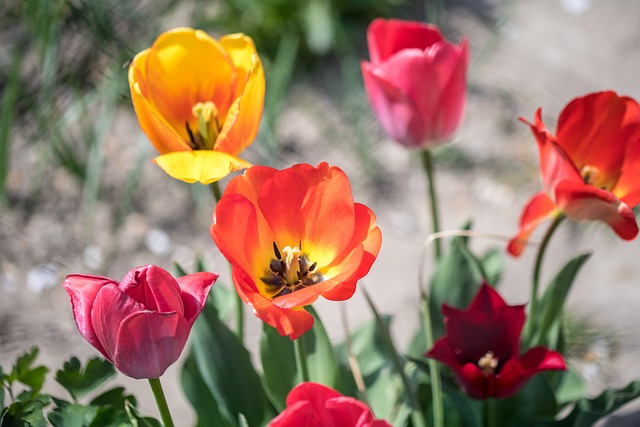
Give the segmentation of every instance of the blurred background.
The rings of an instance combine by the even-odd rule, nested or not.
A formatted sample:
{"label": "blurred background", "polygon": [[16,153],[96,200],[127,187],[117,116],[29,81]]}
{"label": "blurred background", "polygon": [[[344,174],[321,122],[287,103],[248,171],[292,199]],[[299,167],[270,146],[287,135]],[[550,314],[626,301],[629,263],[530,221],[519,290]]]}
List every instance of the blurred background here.
{"label": "blurred background", "polygon": [[[104,275],[118,280],[137,265],[156,264],[171,270],[174,261],[192,271],[197,256],[222,277],[216,286],[230,286],[228,268],[208,234],[213,204],[208,188],[174,181],[150,162],[156,153],[139,128],[131,103],[127,81],[127,63],[163,31],[183,25],[204,29],[214,36],[241,31],[254,38],[268,77],[265,111],[259,136],[243,157],[253,163],[279,167],[325,161],[343,168],[351,179],[355,199],[373,208],[383,233],[383,248],[373,270],[359,285],[367,287],[382,312],[393,315],[392,332],[399,347],[405,349],[418,323],[418,273],[423,244],[429,232],[425,182],[418,155],[388,141],[370,110],[362,85],[360,61],[366,59],[366,27],[377,16],[437,22],[449,40],[469,39],[471,50],[467,115],[455,141],[434,151],[443,229],[455,229],[472,220],[474,230],[510,237],[515,231],[523,204],[540,188],[536,144],[527,127],[518,122],[518,115],[531,119],[537,107],[543,107],[544,120],[552,130],[559,112],[571,98],[607,88],[640,99],[640,2],[629,0],[314,0],[299,2],[279,0],[0,0],[0,366],[7,366],[25,349],[38,344],[42,360],[54,370],[73,353],[82,359],[96,353],[77,332],[62,281],[68,273]],[[571,356],[590,382],[591,393],[640,378],[640,330],[640,271],[638,242],[620,242],[604,224],[564,224],[551,245],[542,278],[550,278],[563,263],[579,252],[596,252],[576,281],[569,305],[576,324]],[[351,330],[371,317],[361,293],[346,302],[316,304],[330,335],[338,342],[345,334],[342,310]],[[497,257],[504,268],[500,289],[511,304],[527,302],[534,251],[529,249],[519,260]],[[175,419],[190,420],[194,417],[179,389],[177,366],[172,367],[166,378]],[[143,413],[156,414],[146,383],[121,377],[117,380],[139,396]],[[503,253],[504,242],[475,238],[472,245],[479,252]],[[249,347],[257,348],[260,325],[247,310]],[[431,256],[427,251],[424,273],[429,274]]]}

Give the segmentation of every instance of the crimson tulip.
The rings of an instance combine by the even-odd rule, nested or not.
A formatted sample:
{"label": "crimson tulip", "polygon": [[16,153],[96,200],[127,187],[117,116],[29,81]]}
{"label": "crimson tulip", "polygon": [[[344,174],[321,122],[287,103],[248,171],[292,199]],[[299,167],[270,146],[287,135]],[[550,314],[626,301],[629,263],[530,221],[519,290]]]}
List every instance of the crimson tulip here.
{"label": "crimson tulip", "polygon": [[123,374],[136,379],[146,378],[150,379],[159,378],[179,357],[184,347],[193,324],[203,308],[210,289],[218,278],[216,273],[202,272],[175,278],[162,268],[152,265],[147,265],[130,271],[119,284],[110,278],[86,275],[68,275],[63,284],[70,298],[77,327],[82,336]]}
{"label": "crimson tulip", "polygon": [[355,291],[357,281],[367,274],[378,254],[381,244],[381,234],[372,211],[365,205],[354,203],[348,178],[341,169],[321,162],[317,167],[301,164],[280,171],[268,167],[254,166],[230,181],[214,211],[211,235],[218,248],[231,264],[233,280],[240,298],[252,307],[256,316],[279,331],[281,335],[295,339],[312,327],[314,317],[303,309],[321,297],[336,301],[349,299]]}
{"label": "crimson tulip", "polygon": [[367,34],[370,62],[362,61],[361,66],[365,87],[370,103],[382,126],[390,138],[410,148],[428,148],[448,141],[456,130],[462,118],[466,97],[466,73],[468,62],[468,46],[465,39],[458,46],[445,40],[436,26],[410,21],[376,19],[370,24]]}
{"label": "crimson tulip", "polygon": [[332,389],[323,385],[311,382],[306,382],[300,384],[291,390],[286,399],[287,407],[284,411],[269,423],[267,427],[392,427],[385,420],[377,420],[366,404],[351,397],[347,397]]}
{"label": "crimson tulip", "polygon": [[556,137],[546,130],[541,117],[541,108],[537,111],[534,123],[528,123],[537,141],[540,157],[540,167],[544,191],[537,193],[529,202],[522,213],[518,234],[509,242],[508,252],[515,256],[520,255],[530,234],[544,221],[562,214],[575,221],[600,220],[609,225],[620,238],[631,241],[638,235],[638,227],[632,208],[640,202],[640,105],[633,99],[618,95],[611,91],[588,94],[572,100],[561,113],[558,121]]}
{"label": "crimson tulip", "polygon": [[437,340],[426,356],[437,360],[451,367],[458,383],[467,394],[475,399],[496,398],[506,398],[517,392],[533,375],[546,370],[565,370],[566,366],[561,354],[542,347],[533,348],[520,356],[520,335],[525,319],[525,305],[508,306],[498,293],[487,284],[483,284],[466,310],[461,310],[445,305],[441,308],[445,319],[445,336]]}

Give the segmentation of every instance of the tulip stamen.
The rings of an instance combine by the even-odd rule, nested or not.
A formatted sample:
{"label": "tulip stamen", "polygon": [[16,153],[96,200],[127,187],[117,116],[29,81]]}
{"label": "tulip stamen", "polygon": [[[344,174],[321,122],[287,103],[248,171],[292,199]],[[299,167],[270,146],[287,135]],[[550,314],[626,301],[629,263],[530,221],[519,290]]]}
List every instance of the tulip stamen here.
{"label": "tulip stamen", "polygon": [[200,149],[212,149],[221,129],[219,118],[219,112],[215,104],[211,101],[204,102],[199,102],[194,105],[192,109],[192,114],[198,121],[198,145]]}
{"label": "tulip stamen", "polygon": [[489,351],[484,356],[480,358],[477,364],[480,368],[485,376],[494,375],[500,361],[494,356],[493,352]]}
{"label": "tulip stamen", "polygon": [[315,271],[317,266],[317,262],[309,263],[307,256],[297,247],[286,246],[280,250],[274,241],[273,247],[275,258],[271,260],[269,266],[261,280],[266,286],[265,292],[272,298],[279,296],[288,294],[295,291],[321,282],[323,278],[319,272]]}

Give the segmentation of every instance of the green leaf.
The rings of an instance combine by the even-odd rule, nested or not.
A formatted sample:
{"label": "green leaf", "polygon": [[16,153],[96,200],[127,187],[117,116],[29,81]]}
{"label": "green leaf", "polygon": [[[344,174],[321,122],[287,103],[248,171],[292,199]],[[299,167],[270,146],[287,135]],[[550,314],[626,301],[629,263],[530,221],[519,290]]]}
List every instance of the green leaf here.
{"label": "green leaf", "polygon": [[567,371],[557,372],[555,374],[558,378],[557,384],[555,388],[555,396],[557,404],[561,406],[573,403],[586,396],[587,390],[587,386],[582,377],[578,373],[572,365],[569,365]]}
{"label": "green leaf", "polygon": [[125,406],[125,402],[128,404],[137,405],[137,402],[134,396],[125,394],[125,389],[122,387],[116,387],[102,393],[91,400],[89,404],[96,406],[112,406],[116,408],[122,408]]}
{"label": "green leaf", "polygon": [[537,334],[537,338],[531,345],[545,345],[552,349],[558,349],[558,334],[549,334],[550,330],[554,329],[558,332],[561,328],[562,316],[564,304],[573,283],[575,277],[582,266],[590,256],[590,254],[581,254],[567,263],[554,278],[546,290],[541,300],[536,318],[540,319],[539,323],[535,329]]}
{"label": "green leaf", "polygon": [[314,326],[302,336],[306,353],[309,372],[310,380],[327,386],[333,388],[337,387],[339,369],[337,363],[335,351],[322,322],[315,310],[311,306],[307,306],[307,311],[314,316]]}
{"label": "green leaf", "polygon": [[488,283],[489,283],[495,287],[499,284],[500,279],[505,269],[505,265],[504,248],[493,248],[484,253],[481,258],[480,261],[483,267],[485,277]]}
{"label": "green leaf", "polygon": [[[2,410],[0,417],[0,427],[43,427],[47,426],[47,423],[43,413],[46,405],[41,399],[34,399],[24,402],[15,402]],[[48,399],[44,399],[48,402]]]}
{"label": "green leaf", "polygon": [[71,403],[57,399],[53,399],[57,406],[47,417],[50,423],[55,427],[84,427],[90,425],[93,420],[97,415],[99,408],[94,406],[87,406],[75,403]]}
{"label": "green leaf", "polygon": [[557,412],[558,407],[555,400],[553,390],[550,384],[546,373],[536,375],[530,379],[520,391],[510,398],[505,399],[493,400],[492,404],[495,412],[495,418],[499,421],[496,427],[519,427],[527,425],[533,425],[535,421],[541,421],[553,419]]}
{"label": "green leaf", "polygon": [[34,347],[29,351],[24,353],[17,359],[10,376],[9,382],[17,381],[30,387],[32,396],[36,394],[41,390],[45,380],[45,376],[49,369],[45,366],[42,365],[33,367],[33,365],[38,355],[39,351],[38,347]]}
{"label": "green leaf", "polygon": [[640,381],[635,381],[620,389],[608,389],[598,396],[591,399],[583,398],[576,402],[574,409],[566,418],[551,425],[561,427],[589,427],[605,416],[610,414],[625,404],[639,397],[640,397]]}
{"label": "green leaf", "polygon": [[192,351],[186,359],[181,372],[181,379],[184,392],[190,402],[195,410],[198,420],[196,427],[216,426],[229,427],[233,426],[220,412],[217,402],[201,376],[196,364],[195,358]]}
{"label": "green leaf", "polygon": [[281,336],[275,328],[263,323],[263,330],[260,343],[260,350],[263,372],[263,378],[266,390],[270,400],[277,410],[281,412],[286,406],[285,400],[288,393],[296,384],[296,373],[297,373],[293,343],[288,337]]}
{"label": "green leaf", "polygon": [[76,357],[73,357],[65,362],[62,369],[57,371],[55,379],[60,384],[69,392],[73,399],[77,401],[80,398],[95,390],[116,374],[114,366],[109,362],[102,358],[98,357],[94,357],[88,360],[86,366],[83,368],[80,362]]}
{"label": "green leaf", "polygon": [[[134,405],[131,405],[128,400],[125,404],[125,410],[128,417],[128,420],[133,427],[162,427],[162,423],[154,418],[148,417],[142,417],[138,412]],[[218,426],[218,424],[209,424],[214,425]],[[100,427],[97,424],[96,427]]]}
{"label": "green leaf", "polygon": [[485,278],[481,263],[471,254],[463,238],[458,237],[452,240],[449,250],[440,260],[431,281],[429,297],[434,339],[444,335],[444,324],[440,311],[443,304],[462,309],[468,306]]}
{"label": "green leaf", "polygon": [[203,380],[218,403],[221,412],[227,419],[236,421],[240,413],[246,417],[250,427],[260,426],[271,414],[265,409],[269,407],[268,400],[261,386],[261,381],[252,364],[249,354],[237,337],[220,319],[213,303],[209,301],[205,306],[202,313],[195,323],[191,333],[192,345],[192,350],[196,366]]}

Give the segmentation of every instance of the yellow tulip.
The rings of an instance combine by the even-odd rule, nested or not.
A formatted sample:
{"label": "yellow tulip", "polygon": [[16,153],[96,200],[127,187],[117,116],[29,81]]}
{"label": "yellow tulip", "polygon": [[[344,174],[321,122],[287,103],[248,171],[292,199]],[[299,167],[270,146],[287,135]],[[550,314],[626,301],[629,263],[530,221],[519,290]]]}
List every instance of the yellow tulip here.
{"label": "yellow tulip", "polygon": [[250,163],[237,157],[254,140],[259,127],[264,103],[265,83],[263,68],[252,39],[241,33],[223,36],[218,42],[203,31],[189,28],[177,28],[161,34],[151,47],[137,54],[129,66],[128,78],[133,103],[141,128],[160,154],[153,161],[172,177],[190,183],[199,182],[207,184],[223,178],[232,172],[250,167]]}

